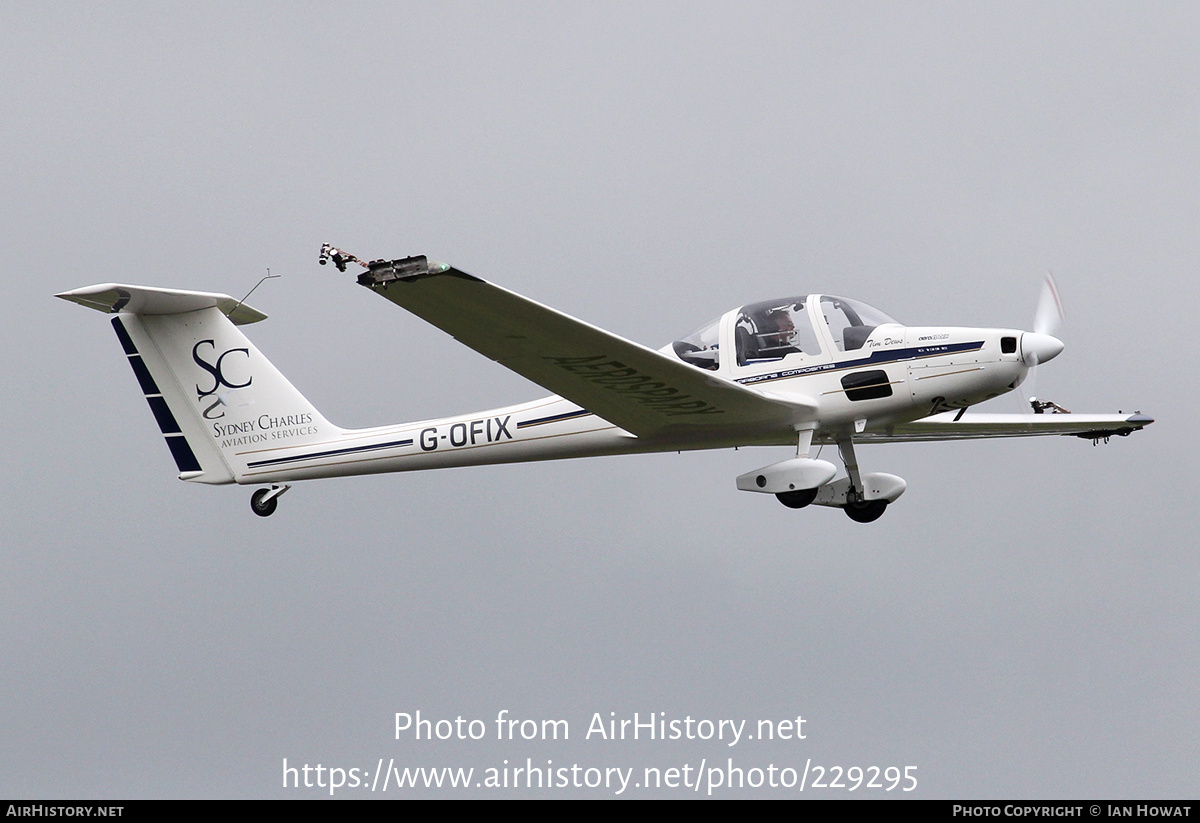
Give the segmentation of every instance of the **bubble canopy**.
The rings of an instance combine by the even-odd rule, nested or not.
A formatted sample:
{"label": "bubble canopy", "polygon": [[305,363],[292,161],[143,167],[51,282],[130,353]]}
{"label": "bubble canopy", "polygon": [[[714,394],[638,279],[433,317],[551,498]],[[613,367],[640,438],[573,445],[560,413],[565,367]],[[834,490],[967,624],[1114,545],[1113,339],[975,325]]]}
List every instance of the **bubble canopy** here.
{"label": "bubble canopy", "polygon": [[708,322],[692,333],[677,339],[671,347],[680,360],[705,369],[716,370],[721,366],[721,321],[731,316],[733,325],[732,334],[737,366],[776,361],[793,356],[815,358],[826,354],[822,326],[832,341],[836,351],[844,353],[861,349],[880,326],[900,326],[898,321],[885,313],[861,301],[832,295],[809,295],[781,298],[748,304],[727,315]]}
{"label": "bubble canopy", "polygon": [[713,370],[719,369],[719,334],[722,317],[717,317],[690,334],[676,340],[671,346],[677,356],[683,361],[702,368]]}

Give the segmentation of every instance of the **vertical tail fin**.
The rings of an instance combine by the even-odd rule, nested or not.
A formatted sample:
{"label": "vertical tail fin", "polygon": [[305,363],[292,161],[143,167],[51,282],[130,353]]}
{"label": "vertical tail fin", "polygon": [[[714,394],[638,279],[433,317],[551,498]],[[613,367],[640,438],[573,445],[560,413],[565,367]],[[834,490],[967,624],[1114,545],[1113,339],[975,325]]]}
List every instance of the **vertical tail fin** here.
{"label": "vertical tail fin", "polygon": [[327,441],[342,431],[328,422],[257,349],[236,326],[265,319],[264,315],[226,295],[108,284],[65,292],[56,296],[116,315],[111,322],[184,481],[219,484],[239,481],[257,451]]}

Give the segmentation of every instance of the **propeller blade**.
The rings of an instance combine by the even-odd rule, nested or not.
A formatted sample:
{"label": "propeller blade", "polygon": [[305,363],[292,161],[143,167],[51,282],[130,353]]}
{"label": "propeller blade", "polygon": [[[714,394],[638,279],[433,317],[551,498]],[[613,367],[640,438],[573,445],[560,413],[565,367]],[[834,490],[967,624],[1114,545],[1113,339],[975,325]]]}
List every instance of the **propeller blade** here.
{"label": "propeller blade", "polygon": [[1029,368],[1028,375],[1024,383],[1024,390],[1029,393],[1029,403],[1034,406],[1037,400],[1035,388],[1037,383],[1038,365],[1052,359],[1063,350],[1063,344],[1057,337],[1057,333],[1062,324],[1064,315],[1056,283],[1051,272],[1047,272],[1043,282],[1034,318],[1033,333],[1022,334],[1022,356]]}
{"label": "propeller blade", "polygon": [[1043,283],[1035,315],[1033,331],[1040,334],[1056,337],[1064,317],[1060,297],[1052,273],[1047,273]]}

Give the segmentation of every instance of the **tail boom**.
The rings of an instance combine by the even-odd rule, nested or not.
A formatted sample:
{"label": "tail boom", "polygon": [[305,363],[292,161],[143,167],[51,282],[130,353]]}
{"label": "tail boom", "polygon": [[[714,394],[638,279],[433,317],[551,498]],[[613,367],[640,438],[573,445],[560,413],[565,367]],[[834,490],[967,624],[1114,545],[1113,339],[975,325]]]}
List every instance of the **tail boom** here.
{"label": "tail boom", "polygon": [[553,397],[490,411],[368,429],[350,430],[334,426],[271,364],[234,324],[266,317],[225,295],[109,284],[66,292],[58,296],[110,314],[117,336],[184,481],[208,484],[249,484],[284,483],[307,479],[640,452],[693,448],[684,438],[669,444],[662,438],[639,438],[563,398]]}

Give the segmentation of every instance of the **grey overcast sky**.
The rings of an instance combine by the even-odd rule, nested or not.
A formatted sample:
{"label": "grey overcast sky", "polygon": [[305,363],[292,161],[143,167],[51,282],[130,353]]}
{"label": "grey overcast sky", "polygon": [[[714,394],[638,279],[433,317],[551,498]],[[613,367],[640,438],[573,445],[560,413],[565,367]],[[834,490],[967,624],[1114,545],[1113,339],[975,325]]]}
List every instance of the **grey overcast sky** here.
{"label": "grey overcast sky", "polygon": [[[1195,389],[1187,376],[1200,287],[1200,7],[1193,3],[4,3],[0,131],[6,351],[0,479],[0,797],[324,797],[322,789],[283,789],[283,767],[464,766],[647,767],[916,766],[918,797],[1196,797],[1200,728]],[[358,427],[486,408],[537,397],[540,390],[315,261],[326,239],[367,258],[424,253],[655,347],[742,302],[818,290],[856,296],[907,322],[1029,327],[1042,273],[1054,270],[1066,304],[1065,352],[1039,375],[1038,391],[1077,411],[1143,410],[1159,421],[1144,433],[1097,447],[1075,439],[863,447],[864,465],[906,477],[910,488],[879,522],[864,527],[829,509],[794,511],[734,488],[735,475],[784,455],[775,449],[602,459],[301,483],[266,521],[249,512],[249,490],[181,484],[105,318],[50,295],[109,280],[243,294],[269,269],[279,274],[250,301],[272,317],[247,333],[334,423]],[[674,719],[805,720],[805,740],[585,740],[591,718],[634,716]],[[395,739],[395,713],[488,721],[481,741]],[[516,719],[567,719],[567,742],[496,741],[494,719],[504,709]],[[471,789],[436,796],[613,796],[612,788]],[[813,788],[720,790],[716,796],[843,796]],[[625,796],[690,796],[690,789],[629,789]]]}

